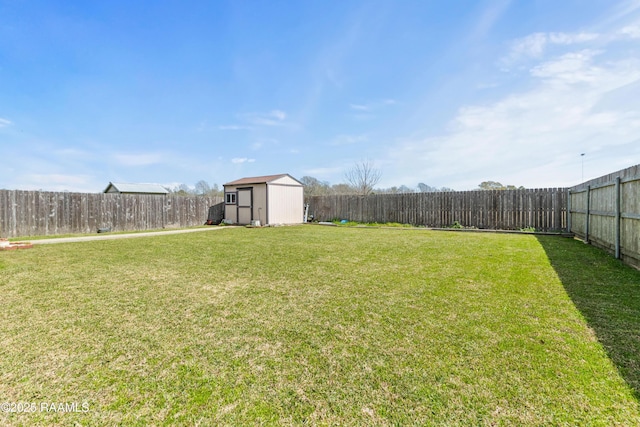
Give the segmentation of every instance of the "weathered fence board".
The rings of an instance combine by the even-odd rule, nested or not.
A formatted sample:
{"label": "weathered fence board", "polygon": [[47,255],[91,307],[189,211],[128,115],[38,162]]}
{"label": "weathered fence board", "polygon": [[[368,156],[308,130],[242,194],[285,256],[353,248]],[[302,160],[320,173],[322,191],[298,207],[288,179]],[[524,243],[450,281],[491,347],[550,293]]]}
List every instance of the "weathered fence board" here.
{"label": "weathered fence board", "polygon": [[70,193],[11,190],[0,190],[0,236],[11,237],[79,233],[94,233],[99,228],[111,227],[113,231],[129,231],[191,226],[204,224],[207,219],[210,207],[223,201],[221,197],[180,196],[174,195],[131,195],[96,193]]}
{"label": "weathered fence board", "polygon": [[224,211],[225,203],[221,202],[215,205],[214,205],[209,208],[207,220],[209,224],[217,225],[221,223],[224,218]]}
{"label": "weathered fence board", "polygon": [[640,267],[640,164],[584,183],[570,189],[571,231],[584,240],[608,251],[629,264]]}
{"label": "weathered fence board", "polygon": [[317,220],[347,219],[360,222],[394,222],[432,227],[449,227],[457,221],[462,225],[485,229],[497,229],[514,230],[531,227],[541,231],[558,231],[566,229],[567,192],[565,188],[547,189],[454,192],[369,195],[365,196],[343,195],[310,197],[307,201],[310,205],[310,212]]}

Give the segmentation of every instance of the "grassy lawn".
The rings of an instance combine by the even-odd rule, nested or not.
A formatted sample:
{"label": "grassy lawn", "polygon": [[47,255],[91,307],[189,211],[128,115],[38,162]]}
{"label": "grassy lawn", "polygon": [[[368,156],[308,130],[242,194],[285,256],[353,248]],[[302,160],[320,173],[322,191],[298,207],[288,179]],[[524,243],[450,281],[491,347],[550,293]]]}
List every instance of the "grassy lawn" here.
{"label": "grassy lawn", "polygon": [[639,387],[640,357],[640,273],[579,242],[556,237],[337,227],[304,226],[260,229],[233,228],[217,232],[40,246],[25,251],[0,252],[0,402],[86,403],[87,412],[0,414],[1,425],[282,425],[640,425]]}

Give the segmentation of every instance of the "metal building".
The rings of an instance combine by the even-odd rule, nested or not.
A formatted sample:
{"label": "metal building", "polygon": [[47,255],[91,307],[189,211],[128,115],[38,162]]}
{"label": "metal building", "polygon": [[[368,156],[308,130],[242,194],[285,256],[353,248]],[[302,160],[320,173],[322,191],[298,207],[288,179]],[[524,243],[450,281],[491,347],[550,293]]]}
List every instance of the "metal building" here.
{"label": "metal building", "polygon": [[244,225],[260,225],[297,224],[303,223],[304,207],[303,184],[288,174],[241,178],[224,184],[225,202],[225,220],[230,223]]}
{"label": "metal building", "polygon": [[151,184],[129,183],[116,183],[110,182],[106,189],[102,192],[106,193],[129,194],[138,194],[161,195],[166,195],[170,192],[166,188],[159,184]]}

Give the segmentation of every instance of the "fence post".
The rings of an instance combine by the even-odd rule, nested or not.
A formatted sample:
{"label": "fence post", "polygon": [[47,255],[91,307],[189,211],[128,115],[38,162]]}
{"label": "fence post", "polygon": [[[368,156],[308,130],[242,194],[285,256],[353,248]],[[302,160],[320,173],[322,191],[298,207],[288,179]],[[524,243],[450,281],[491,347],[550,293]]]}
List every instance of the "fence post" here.
{"label": "fence post", "polygon": [[589,185],[587,186],[586,197],[586,208],[585,229],[585,243],[589,243],[590,213],[590,200],[591,186]]}
{"label": "fence post", "polygon": [[615,223],[615,258],[619,260],[621,256],[620,252],[621,240],[621,178],[618,176],[615,181],[615,194],[616,200]]}
{"label": "fence post", "polygon": [[572,226],[571,205],[571,189],[567,189],[567,206],[566,217],[567,233],[571,233]]}

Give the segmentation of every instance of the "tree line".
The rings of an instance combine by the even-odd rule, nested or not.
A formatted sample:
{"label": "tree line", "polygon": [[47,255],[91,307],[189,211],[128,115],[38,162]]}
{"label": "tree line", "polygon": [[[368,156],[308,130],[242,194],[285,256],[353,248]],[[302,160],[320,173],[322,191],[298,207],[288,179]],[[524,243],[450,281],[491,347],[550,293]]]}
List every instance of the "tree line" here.
{"label": "tree line", "polygon": [[[304,192],[306,197],[328,195],[346,195],[391,194],[416,193],[447,192],[456,191],[448,187],[434,187],[421,182],[415,187],[410,187],[406,185],[395,186],[388,188],[375,188],[382,176],[382,172],[374,166],[372,162],[368,160],[364,161],[357,163],[349,170],[345,174],[346,183],[335,184],[333,185],[326,181],[321,181],[314,177],[309,176],[305,176],[300,180],[305,186]],[[478,190],[500,190],[525,189],[522,186],[518,187],[511,185],[504,185],[499,182],[493,181],[484,181],[478,185]]]}
{"label": "tree line", "polygon": [[181,184],[172,188],[166,188],[169,192],[176,195],[190,196],[197,195],[195,196],[217,197],[215,196],[223,197],[223,190],[219,187],[217,183],[210,185],[207,181],[201,180],[196,183],[194,187],[190,187],[185,184]]}
{"label": "tree line", "polygon": [[437,188],[420,182],[416,187],[410,187],[406,185],[394,186],[387,188],[373,188],[369,189],[362,186],[358,187],[348,182],[336,184],[331,184],[327,181],[322,181],[314,177],[308,176],[303,176],[300,181],[305,185],[304,190],[305,196],[342,195],[357,195],[380,194],[395,194],[425,192],[435,192],[456,191],[450,188],[446,187]]}
{"label": "tree line", "polygon": [[[387,188],[375,188],[382,176],[382,172],[370,161],[366,160],[357,163],[345,173],[345,182],[337,184],[331,184],[327,181],[323,181],[311,176],[303,176],[300,180],[304,186],[304,194],[305,198],[313,196],[338,195],[354,195],[385,194],[424,193],[441,192],[451,192],[456,190],[448,187],[434,187],[421,182],[414,188],[406,185],[394,186]],[[223,191],[216,182],[212,185],[203,180],[199,180],[194,187],[190,187],[185,184],[181,184],[169,190],[172,194],[181,195],[193,195],[214,197],[223,195]],[[484,181],[478,185],[478,190],[509,190],[524,189],[523,185],[518,188],[514,185],[504,185],[496,181]]]}

